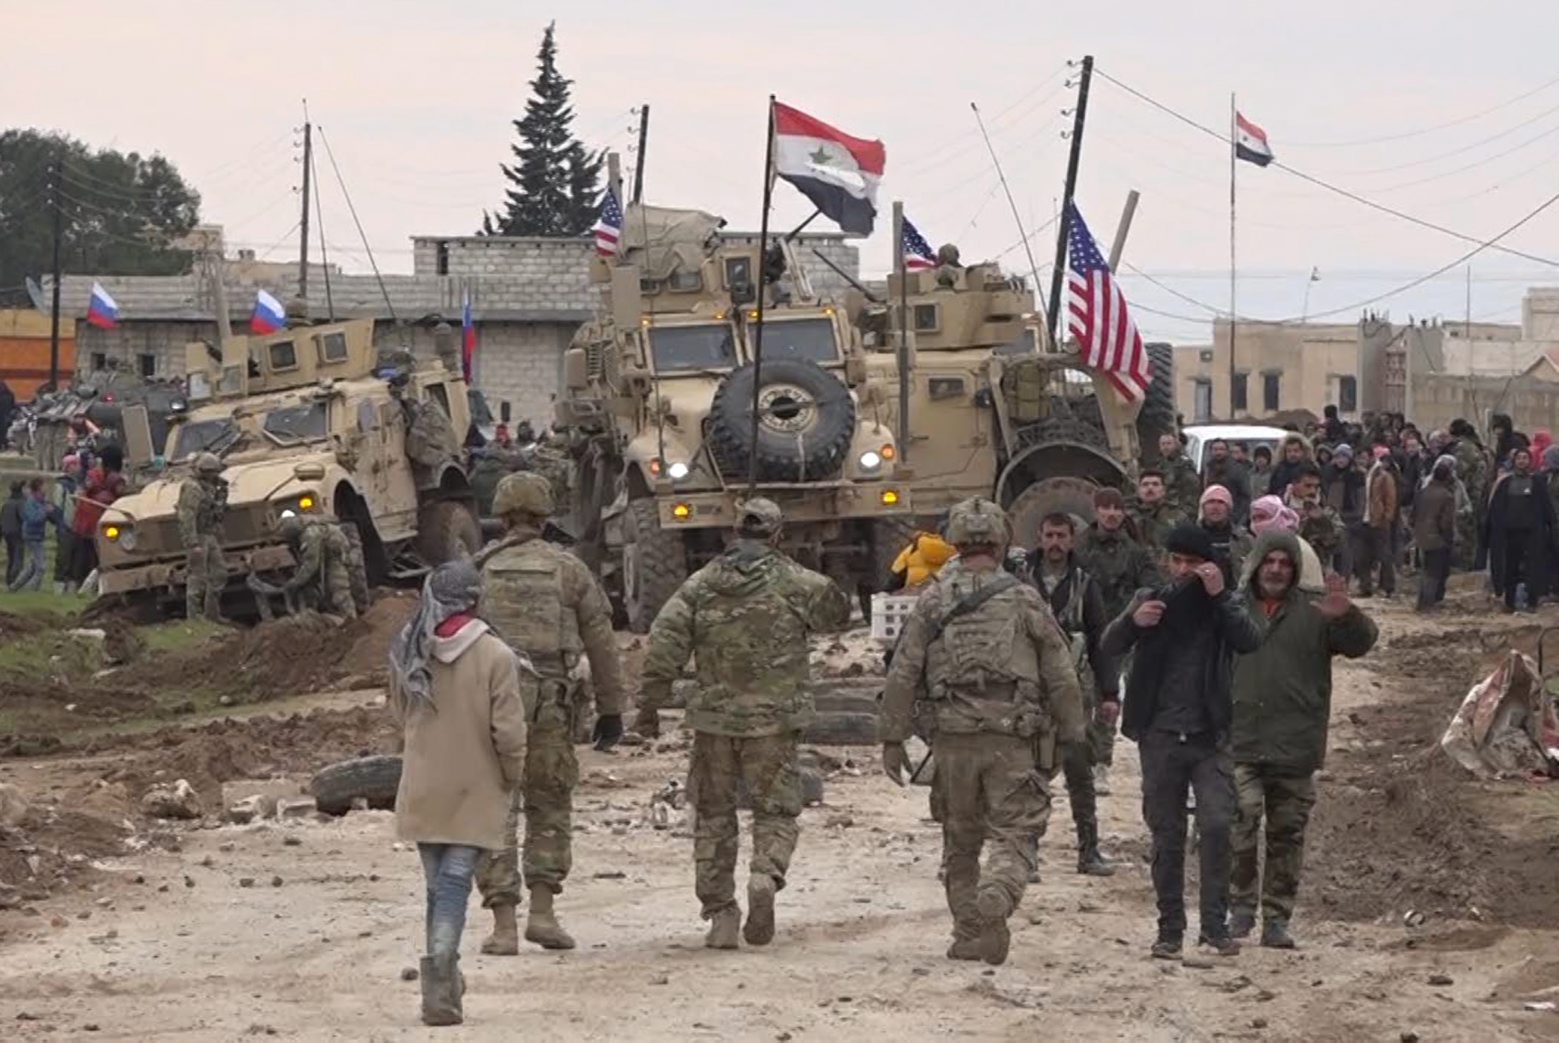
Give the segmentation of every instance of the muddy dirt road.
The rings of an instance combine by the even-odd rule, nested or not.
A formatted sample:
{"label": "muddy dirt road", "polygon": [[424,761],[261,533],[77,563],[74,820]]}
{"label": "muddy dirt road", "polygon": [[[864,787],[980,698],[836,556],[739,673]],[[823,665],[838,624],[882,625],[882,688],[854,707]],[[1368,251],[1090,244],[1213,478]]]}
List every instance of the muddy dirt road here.
{"label": "muddy dirt road", "polygon": [[[467,1025],[447,1031],[417,1025],[418,984],[401,980],[419,952],[422,881],[414,852],[396,845],[389,813],[356,812],[341,819],[195,829],[101,865],[72,889],[0,914],[0,1036],[9,1039],[513,1039],[523,1033],[562,1039],[990,1039],[1513,1040],[1559,1039],[1559,1014],[1524,1010],[1526,1003],[1559,999],[1559,908],[1554,797],[1520,791],[1520,818],[1484,815],[1516,791],[1483,789],[1434,769],[1429,744],[1482,662],[1476,632],[1501,626],[1468,599],[1469,612],[1434,621],[1436,639],[1398,605],[1383,609],[1383,644],[1367,661],[1339,665],[1333,745],[1295,930],[1304,948],[1291,954],[1255,949],[1209,966],[1150,961],[1153,919],[1133,746],[1119,745],[1113,795],[1102,800],[1107,848],[1124,862],[1112,880],[1075,876],[1068,809],[1060,786],[1044,851],[1045,882],[1030,891],[1016,919],[1011,960],[998,970],[943,959],[949,923],[935,877],[940,843],[921,789],[897,790],[877,775],[871,750],[851,750],[863,773],[830,777],[825,805],[807,810],[790,886],[779,896],[780,934],[768,950],[705,951],[691,884],[691,840],[683,823],[657,830],[647,821],[651,794],[685,769],[680,742],[582,756],[574,874],[558,906],[580,949],[561,955],[530,949],[513,959],[479,955],[485,913],[474,902],[464,948]],[[133,782],[165,746],[153,741],[79,758],[0,762],[0,777],[38,800],[78,801],[105,774]],[[278,743],[263,755],[285,766],[301,764]],[[1422,793],[1393,790],[1405,778],[1430,787]],[[1438,827],[1420,804],[1446,809]]]}

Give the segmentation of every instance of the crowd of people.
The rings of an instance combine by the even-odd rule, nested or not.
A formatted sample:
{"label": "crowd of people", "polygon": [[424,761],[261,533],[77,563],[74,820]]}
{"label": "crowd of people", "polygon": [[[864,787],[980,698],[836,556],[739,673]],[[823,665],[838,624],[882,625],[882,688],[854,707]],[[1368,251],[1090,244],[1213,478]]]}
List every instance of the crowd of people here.
{"label": "crowd of people", "polygon": [[0,506],[0,531],[6,554],[6,590],[42,590],[47,569],[47,545],[52,534],[54,542],[53,581],[56,594],[74,593],[91,586],[89,580],[97,568],[96,531],[105,509],[127,491],[122,449],[110,442],[96,452],[84,448],[65,457],[61,473],[48,482],[41,477],[11,483],[7,499]]}

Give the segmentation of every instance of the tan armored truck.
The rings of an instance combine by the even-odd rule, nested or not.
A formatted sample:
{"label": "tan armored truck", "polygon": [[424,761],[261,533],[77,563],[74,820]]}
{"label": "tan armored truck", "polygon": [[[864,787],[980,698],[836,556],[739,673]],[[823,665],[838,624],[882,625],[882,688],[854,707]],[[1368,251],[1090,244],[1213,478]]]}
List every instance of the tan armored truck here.
{"label": "tan armored truck", "polygon": [[[1088,369],[1074,351],[1054,346],[1046,334],[1043,317],[1033,314],[1033,295],[1022,279],[1004,273],[995,264],[949,265],[889,278],[887,298],[861,313],[869,347],[868,371],[878,383],[897,387],[900,317],[909,330],[908,432],[900,474],[923,525],[961,499],[976,495],[993,497],[1010,511],[1017,541],[1029,545],[1043,515],[1060,509],[1091,520],[1093,490],[1102,485],[1123,486],[1132,474],[1144,448],[1156,458],[1158,434],[1174,430],[1172,353],[1168,345],[1148,345],[1154,364],[1153,382],[1144,402],[1128,402],[1104,376]],[[884,417],[899,431],[899,397],[893,394]]]}
{"label": "tan armored truck", "polygon": [[[564,392],[557,405],[557,425],[568,432],[576,468],[572,505],[581,556],[591,562],[635,629],[643,632],[685,576],[719,553],[741,500],[752,492],[775,500],[786,513],[785,547],[799,559],[864,594],[898,548],[902,524],[915,507],[898,475],[898,448],[886,404],[892,390],[872,376],[865,346],[844,305],[819,300],[786,243],[761,259],[758,247],[720,239],[721,219],[707,213],[634,206],[625,215],[621,256],[597,260],[593,276],[601,291],[599,314],[579,331],[564,358]],[[754,389],[759,285],[764,288],[761,365]]]}
{"label": "tan armored truck", "polygon": [[367,319],[299,327],[261,337],[234,337],[218,348],[202,343],[187,346],[188,408],[175,418],[163,447],[153,447],[143,410],[125,409],[127,468],[145,469],[160,455],[166,467],[142,488],[107,507],[96,532],[101,593],[182,601],[186,561],[175,514],[179,491],[196,454],[213,451],[223,459],[228,489],[222,536],[231,591],[242,591],[247,574],[289,569],[294,563],[289,549],[274,536],[278,521],[290,512],[340,519],[360,541],[372,580],[408,579],[445,560],[480,549],[481,535],[458,441],[470,422],[465,381],[441,361],[417,363],[407,354],[380,361],[373,343],[373,321]]}

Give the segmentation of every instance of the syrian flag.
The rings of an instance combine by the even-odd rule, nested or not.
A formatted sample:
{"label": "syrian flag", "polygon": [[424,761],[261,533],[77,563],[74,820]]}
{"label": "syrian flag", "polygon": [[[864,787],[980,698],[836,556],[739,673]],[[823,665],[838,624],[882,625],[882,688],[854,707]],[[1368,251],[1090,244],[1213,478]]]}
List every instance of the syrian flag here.
{"label": "syrian flag", "polygon": [[1237,158],[1264,167],[1273,161],[1274,154],[1269,144],[1265,131],[1236,112],[1236,129],[1235,146]]}
{"label": "syrian flag", "polygon": [[875,197],[885,164],[885,148],[880,141],[857,138],[800,111],[777,102],[773,104],[775,174],[801,191],[819,211],[839,225],[847,235],[870,236],[876,214]]}
{"label": "syrian flag", "polygon": [[287,325],[285,309],[275,297],[263,289],[258,290],[255,304],[251,319],[251,331],[258,335],[267,335],[285,329]]}
{"label": "syrian flag", "polygon": [[110,294],[98,283],[93,282],[87,316],[88,323],[101,329],[114,329],[118,326],[119,312],[117,304]]}

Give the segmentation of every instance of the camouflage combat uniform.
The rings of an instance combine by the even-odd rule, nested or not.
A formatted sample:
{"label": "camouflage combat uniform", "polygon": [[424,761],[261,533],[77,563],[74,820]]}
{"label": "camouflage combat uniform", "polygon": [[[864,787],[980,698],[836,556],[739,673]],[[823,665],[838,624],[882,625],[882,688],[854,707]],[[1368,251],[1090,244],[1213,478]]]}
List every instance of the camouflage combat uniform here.
{"label": "camouflage combat uniform", "polygon": [[[571,869],[572,796],[578,781],[578,764],[573,743],[581,657],[588,657],[598,714],[622,714],[624,702],[623,682],[608,600],[582,561],[541,537],[539,529],[521,524],[476,556],[485,578],[479,614],[508,645],[527,656],[541,676],[539,704],[527,708],[530,728],[523,785],[515,792],[506,828],[507,848],[484,857],[475,876],[486,907],[519,905],[521,884],[534,891],[540,885],[558,894]],[[518,820],[522,813],[526,824],[522,857],[517,847]]]}
{"label": "camouflage combat uniform", "polygon": [[[1104,600],[1106,621],[1112,621],[1123,612],[1138,589],[1155,588],[1162,584],[1163,578],[1151,552],[1131,537],[1123,528],[1110,533],[1095,523],[1081,534],[1076,555],[1078,562],[1098,587]],[[1091,716],[1087,728],[1089,745],[1094,763],[1108,767],[1113,764],[1113,750],[1117,725]]]}
{"label": "camouflage combat uniform", "polygon": [[176,514],[181,540],[187,553],[186,588],[186,616],[192,620],[201,616],[212,621],[220,620],[220,597],[227,580],[227,570],[221,544],[221,532],[228,494],[227,484],[220,476],[221,464],[213,455],[215,470],[203,470],[197,460],[197,476],[181,483],[176,509]]}
{"label": "camouflage combat uniform", "polygon": [[1187,515],[1172,505],[1166,494],[1166,498],[1151,505],[1134,496],[1128,503],[1128,516],[1132,519],[1142,544],[1150,550],[1156,560],[1162,557],[1164,541],[1170,531],[1177,525],[1187,520]]}
{"label": "camouflage combat uniform", "polygon": [[[1003,923],[1019,903],[1036,864],[1035,839],[1046,831],[1050,807],[1048,773],[1053,770],[1056,742],[1081,742],[1084,736],[1083,701],[1069,643],[1039,592],[1001,571],[973,572],[960,557],[945,566],[917,603],[902,632],[885,687],[878,736],[886,744],[902,743],[910,734],[915,699],[927,699],[935,709],[934,782],[944,808],[943,835],[946,897],[954,922],[954,949],[981,937],[982,925],[999,918]],[[960,512],[968,509],[968,501],[953,508],[948,535],[959,545]],[[972,596],[995,583],[1001,589],[982,600]],[[1005,520],[988,500],[977,507]],[[988,841],[991,846],[982,873],[981,854]]]}
{"label": "camouflage combat uniform", "polygon": [[1296,497],[1290,496],[1288,506],[1297,512],[1300,518],[1300,527],[1298,535],[1312,547],[1321,563],[1324,571],[1331,571],[1332,563],[1346,536],[1346,531],[1340,515],[1332,508],[1321,504],[1317,510]]}
{"label": "camouflage combat uniform", "polygon": [[1487,509],[1490,466],[1486,453],[1476,441],[1466,437],[1458,439],[1452,452],[1457,462],[1457,476],[1465,488],[1473,509],[1469,512],[1458,512],[1456,518],[1456,537],[1453,553],[1460,569],[1469,570],[1474,567],[1482,522]]}
{"label": "camouflage combat uniform", "polygon": [[1161,461],[1161,467],[1165,476],[1166,495],[1165,501],[1172,510],[1188,518],[1195,518],[1199,510],[1203,484],[1195,466],[1183,451]]}
{"label": "camouflage combat uniform", "polygon": [[298,529],[293,551],[297,559],[297,568],[281,589],[286,592],[298,592],[304,608],[355,620],[358,615],[350,564],[352,545],[339,525],[325,518],[307,517]]}
{"label": "camouflage combat uniform", "polygon": [[[753,806],[752,880],[768,877],[776,891],[782,888],[799,833],[796,819],[802,807],[797,753],[800,734],[815,716],[809,683],[809,633],[841,629],[849,621],[850,603],[833,581],[800,565],[759,539],[738,538],[728,551],[690,577],[666,603],[653,624],[643,675],[641,709],[654,712],[669,700],[671,686],[691,656],[696,656],[697,690],[688,699],[686,722],[695,731],[688,794],[695,810],[695,888],[705,920],[736,908],[735,873],[739,842],[737,811],[738,788],[744,781]],[[745,509],[772,511],[774,531],[778,529],[778,507],[755,499]]]}

